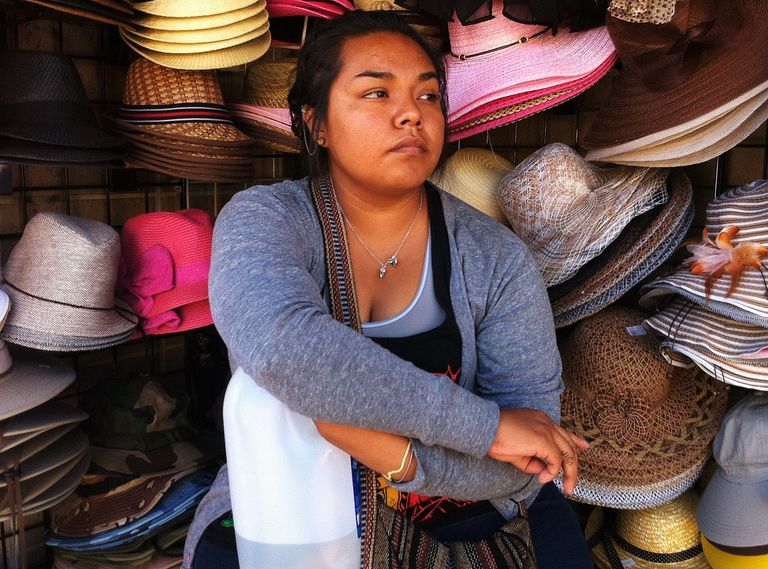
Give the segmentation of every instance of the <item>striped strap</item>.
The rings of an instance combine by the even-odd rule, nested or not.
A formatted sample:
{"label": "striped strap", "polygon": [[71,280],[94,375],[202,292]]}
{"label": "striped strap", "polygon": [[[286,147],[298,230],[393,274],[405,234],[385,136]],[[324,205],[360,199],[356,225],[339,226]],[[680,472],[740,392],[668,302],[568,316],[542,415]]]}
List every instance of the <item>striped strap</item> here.
{"label": "striped strap", "polygon": [[228,111],[224,105],[209,103],[180,103],[167,105],[122,105],[118,113],[118,118],[126,122],[143,125],[185,123],[196,122],[227,124],[233,124]]}

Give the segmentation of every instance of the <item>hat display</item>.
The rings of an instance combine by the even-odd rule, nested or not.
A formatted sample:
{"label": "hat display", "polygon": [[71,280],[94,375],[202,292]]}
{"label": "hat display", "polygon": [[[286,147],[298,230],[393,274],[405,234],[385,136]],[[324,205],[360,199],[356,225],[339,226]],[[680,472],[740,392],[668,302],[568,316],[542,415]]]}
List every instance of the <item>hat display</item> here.
{"label": "hat display", "polygon": [[246,71],[241,102],[228,105],[234,120],[239,128],[254,139],[257,145],[279,152],[297,153],[301,151],[302,143],[292,132],[291,119],[288,103],[288,93],[293,83],[296,69],[296,59],[283,58],[271,61],[258,61],[250,65]]}
{"label": "hat display", "polygon": [[449,157],[441,169],[437,170],[429,179],[432,183],[494,219],[506,225],[508,223],[500,206],[496,194],[496,189],[503,177],[513,169],[513,164],[489,150],[478,148],[462,148]]}
{"label": "hat display", "polygon": [[768,510],[765,505],[768,498],[768,415],[768,396],[762,393],[748,395],[732,407],[726,415],[713,443],[713,454],[718,467],[703,493],[697,509],[697,515],[701,532],[712,542],[726,547],[745,548],[768,546]]}
{"label": "hat display", "polygon": [[121,235],[122,249],[122,264],[117,286],[118,294],[140,318],[140,326],[146,334],[157,334],[183,331],[212,324],[210,309],[187,312],[185,306],[201,302],[208,304],[208,275],[210,268],[213,222],[210,215],[202,209],[186,209],[173,212],[159,212],[142,214],[128,219],[124,224]]}
{"label": "hat display", "polygon": [[114,25],[127,25],[130,21],[131,9],[121,1],[117,0],[112,1],[108,0],[22,0],[24,1],[51,9],[56,11],[81,17],[94,21]]}
{"label": "hat display", "polygon": [[[613,45],[604,27],[578,32],[552,34],[551,28],[547,26],[524,24],[511,20],[503,14],[504,0],[494,0],[491,13],[494,17],[466,27],[457,21],[447,23],[451,52],[444,57],[447,78],[450,124],[463,122],[461,117],[483,105],[508,97],[547,89],[551,92],[563,90],[563,85],[591,76],[596,69],[607,71],[606,62],[616,60]],[[490,84],[478,85],[478,78],[486,78]],[[508,124],[509,120],[504,120],[495,125]]]}
{"label": "hat display", "polygon": [[[80,409],[61,402],[51,400],[26,411],[0,421],[0,453],[7,451],[43,433],[62,426],[74,425],[85,420],[89,416]],[[0,391],[4,391],[1,386]]]}
{"label": "hat display", "polygon": [[69,58],[60,55],[27,51],[4,51],[0,56],[0,155],[5,160],[16,162],[37,161],[50,164],[85,163],[99,163],[104,166],[116,165],[123,154],[121,147],[126,141],[120,137],[103,131],[99,126],[75,67]]}
{"label": "hat display", "polygon": [[590,514],[585,529],[585,536],[592,551],[592,556],[597,569],[613,569],[617,567],[635,567],[639,569],[659,569],[669,567],[677,569],[710,569],[703,553],[695,515],[698,495],[692,490],[665,504],[650,509],[611,512],[603,508],[597,508]]}
{"label": "hat display", "polygon": [[[562,424],[564,428],[591,440],[590,448],[579,454],[579,479],[573,494],[573,500],[604,506],[628,509],[640,509],[658,505],[650,499],[658,497],[643,492],[649,484],[656,489],[703,465],[709,454],[709,445],[725,411],[727,393],[698,369],[684,369],[666,364],[649,335],[632,335],[643,319],[643,313],[613,305],[578,323],[562,346],[564,392],[562,398]],[[619,488],[635,489],[631,494],[621,495]],[[687,480],[692,486],[696,475]]]}
{"label": "hat display", "polygon": [[564,144],[554,143],[537,150],[505,176],[498,187],[499,203],[512,228],[529,248],[541,272],[546,286],[555,285],[573,276],[579,268],[602,252],[619,234],[633,217],[667,201],[667,171],[624,167],[601,169],[587,162],[574,150]]}
{"label": "hat display", "polygon": [[234,127],[214,73],[210,71],[181,71],[161,66],[144,59],[138,59],[130,65],[126,79],[122,105],[116,117],[111,120],[111,125],[131,141],[126,163],[130,167],[140,167],[176,176],[204,181],[234,182],[250,180],[254,175],[250,149],[254,141]]}
{"label": "hat display", "polygon": [[[18,479],[23,482],[40,475],[86,455],[88,448],[88,439],[84,432],[79,429],[74,429],[52,443],[41,448],[36,448],[32,454],[25,456],[24,447],[30,445],[28,443],[11,451],[7,451],[0,454],[0,471],[5,472],[14,469],[18,469]],[[8,485],[8,480],[0,477],[0,491]]]}
{"label": "hat display", "polygon": [[11,299],[11,309],[6,324],[0,334],[7,341],[36,349],[56,351],[76,351],[106,347],[127,341],[136,329],[137,318],[125,304],[115,298],[114,292],[121,249],[119,236],[113,228],[102,222],[57,213],[43,212],[37,214],[27,223],[21,238],[12,251],[4,268],[4,280],[2,287]]}
{"label": "hat display", "polygon": [[[679,294],[696,303],[735,320],[768,329],[768,297],[766,293],[766,277],[765,256],[760,255],[761,247],[768,247],[768,180],[756,180],[743,186],[729,190],[713,199],[707,206],[706,227],[708,233],[701,244],[688,245],[688,250],[695,255],[670,274],[656,279],[642,288],[641,304],[648,309],[654,308],[658,301],[670,294]],[[718,264],[713,272],[709,270],[712,260],[723,259],[727,262],[738,248],[741,260],[741,252],[748,250],[751,263]],[[718,236],[714,243],[707,235]],[[698,259],[703,264],[694,265]]]}
{"label": "hat display", "polygon": [[[691,225],[694,216],[692,187],[688,177],[680,170],[673,170],[668,177],[669,198],[665,204],[656,207],[632,219],[613,242],[599,255],[581,267],[573,277],[548,289],[556,329],[565,327],[595,313],[615,301],[634,287],[665,262],[678,248],[683,241]],[[660,234],[666,238],[659,239]]]}
{"label": "hat display", "polygon": [[[751,46],[750,38],[763,36],[768,30],[768,18],[758,0],[738,0],[727,5],[707,0],[685,0],[676,3],[674,15],[669,23],[658,25],[625,22],[608,16],[607,25],[624,67],[607,103],[600,109],[583,141],[583,146],[593,151],[587,155],[588,159],[613,160],[612,156],[623,152],[622,145],[628,143],[644,148],[671,137],[679,137],[689,122],[702,118],[768,82],[768,45]],[[751,134],[744,129],[733,145]],[[723,129],[717,135],[724,136],[732,131]],[[710,85],[719,85],[717,90],[710,89]]]}

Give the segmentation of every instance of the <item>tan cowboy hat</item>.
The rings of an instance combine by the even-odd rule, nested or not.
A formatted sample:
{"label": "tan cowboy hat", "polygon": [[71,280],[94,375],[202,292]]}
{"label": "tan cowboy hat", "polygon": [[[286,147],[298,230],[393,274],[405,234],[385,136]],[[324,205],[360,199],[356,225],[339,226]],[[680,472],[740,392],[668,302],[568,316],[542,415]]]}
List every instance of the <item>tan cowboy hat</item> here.
{"label": "tan cowboy hat", "polygon": [[610,559],[618,560],[620,568],[661,569],[672,567],[676,569],[711,569],[703,554],[696,518],[697,495],[692,489],[676,499],[657,507],[641,510],[610,512],[602,508],[596,508],[590,515],[585,528],[585,536],[592,551],[593,560],[598,569],[612,569],[616,567]]}
{"label": "tan cowboy hat", "polygon": [[514,168],[510,162],[491,151],[480,148],[462,148],[449,157],[441,169],[437,170],[429,179],[432,183],[494,219],[506,225],[508,222],[499,204],[496,192],[501,180]]}
{"label": "tan cowboy hat", "polygon": [[512,228],[531,251],[547,286],[553,286],[573,276],[579,268],[602,252],[620,233],[633,218],[668,200],[667,181],[668,171],[624,167],[601,169],[586,161],[573,149],[561,143],[554,143],[537,150],[506,175],[498,187],[499,203]]}
{"label": "tan cowboy hat", "polygon": [[[638,311],[612,306],[578,323],[562,346],[564,392],[562,398],[562,423],[565,428],[592,441],[591,447],[579,455],[579,480],[573,494],[574,500],[603,506],[636,509],[656,506],[642,491],[646,485],[670,484],[695,467],[702,468],[710,452],[710,444],[725,412],[727,393],[719,384],[698,370],[670,366],[660,354],[651,336],[645,334],[641,325],[644,315]],[[617,494],[617,487],[639,489],[628,497]],[[689,479],[690,486],[695,481],[694,476]]]}

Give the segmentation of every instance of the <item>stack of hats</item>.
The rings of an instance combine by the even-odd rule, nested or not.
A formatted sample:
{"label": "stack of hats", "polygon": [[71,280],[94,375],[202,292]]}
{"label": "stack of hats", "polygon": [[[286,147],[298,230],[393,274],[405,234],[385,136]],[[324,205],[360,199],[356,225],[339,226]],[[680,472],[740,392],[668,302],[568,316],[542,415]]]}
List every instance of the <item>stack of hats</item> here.
{"label": "stack of hats", "polygon": [[210,71],[180,71],[161,66],[144,59],[138,59],[131,64],[128,70],[122,104],[116,118],[112,120],[113,127],[129,139],[130,147],[125,162],[128,167],[143,168],[187,179],[220,182],[243,182],[253,178],[252,151],[253,140],[234,127],[214,72]]}
{"label": "stack of hats", "polygon": [[253,138],[257,145],[279,152],[300,153],[302,142],[292,132],[290,111],[288,105],[288,93],[293,83],[296,67],[296,60],[288,58],[271,61],[259,61],[249,66],[246,73],[241,102],[228,105],[237,126],[245,133]]}
{"label": "stack of hats", "polygon": [[621,73],[607,103],[601,108],[583,142],[588,159],[640,166],[681,166],[703,162],[724,153],[743,140],[768,119],[768,44],[751,40],[768,34],[768,18],[761,0],[740,0],[724,3],[707,0],[684,0],[676,3],[671,21],[658,25],[629,22],[608,16],[608,26],[623,65]]}
{"label": "stack of hats", "polygon": [[444,50],[445,37],[442,31],[443,25],[437,18],[426,13],[404,7],[399,5],[393,0],[355,0],[355,6],[358,10],[369,11],[388,12],[393,13],[404,21],[416,32],[437,52],[440,53]]}
{"label": "stack of hats", "polygon": [[147,536],[184,525],[213,481],[216,469],[210,465],[223,453],[223,444],[219,437],[202,433],[190,424],[188,415],[189,399],[183,386],[170,379],[141,374],[124,381],[117,379],[108,380],[83,396],[82,405],[91,415],[85,427],[89,434],[92,463],[89,476],[73,496],[54,510],[50,545],[71,552],[65,557],[100,566],[115,564],[115,555],[129,551],[136,555],[153,557],[158,553],[142,546]]}
{"label": "stack of hats", "polygon": [[755,393],[744,398],[729,410],[714,440],[713,451],[718,467],[706,487],[698,506],[697,515],[705,555],[713,569],[761,569],[768,566],[768,444],[768,395]]}
{"label": "stack of hats", "polygon": [[116,292],[139,317],[139,327],[144,334],[153,335],[185,331],[213,324],[208,297],[208,275],[210,268],[213,222],[209,214],[201,209],[186,209],[174,212],[160,212],[143,214],[127,219],[122,230],[122,263]]}
{"label": "stack of hats", "polygon": [[322,20],[333,19],[355,8],[350,0],[267,0],[267,7],[273,32],[273,45],[280,47],[297,48],[303,45],[309,26],[318,19]]}
{"label": "stack of hats", "polygon": [[579,454],[579,478],[572,497],[575,501],[621,509],[642,509],[658,506],[680,495],[696,481],[709,455],[710,445],[725,411],[728,393],[716,382],[695,368],[685,369],[671,366],[662,358],[653,341],[641,325],[644,314],[625,308],[610,307],[578,323],[561,347],[565,388],[562,399],[562,424],[564,428],[590,440],[590,448]]}
{"label": "stack of hats", "polygon": [[5,51],[0,54],[0,160],[27,164],[119,166],[124,153],[121,147],[126,142],[122,138],[104,132],[99,126],[75,67],[69,59],[61,55],[23,51]]}
{"label": "stack of hats", "polygon": [[129,340],[136,329],[138,319],[126,304],[114,297],[121,251],[119,235],[113,228],[102,222],[57,213],[43,212],[36,215],[27,223],[21,238],[12,251],[3,269],[4,277],[1,287],[10,298],[11,306],[6,324],[0,332],[0,336],[9,342],[36,349],[52,351],[83,351],[113,346]]}
{"label": "stack of hats", "polygon": [[449,157],[443,165],[429,178],[432,183],[494,219],[506,225],[508,222],[499,204],[496,191],[503,178],[513,169],[513,164],[489,150],[478,148],[462,148]]}
{"label": "stack of hats", "polygon": [[[691,490],[674,500],[653,508],[631,511],[626,510],[617,512],[598,507],[590,514],[585,529],[585,536],[592,551],[593,560],[597,569],[620,569],[632,567],[638,569],[661,569],[665,567],[673,567],[677,569],[711,569],[702,551],[702,542],[696,522],[696,509],[699,499],[695,491]],[[726,566],[730,569],[742,566]]]}
{"label": "stack of hats", "polygon": [[213,0],[148,0],[132,3],[135,14],[130,26],[120,26],[120,34],[129,47],[148,60],[167,67],[190,70],[206,70],[231,67],[251,62],[264,55],[271,43],[271,38],[265,0],[229,0],[225,2]]}
{"label": "stack of hats", "polygon": [[493,0],[491,18],[465,27],[459,20],[447,23],[451,52],[444,59],[447,77],[449,110],[449,139],[456,140],[513,122],[556,105],[583,92],[608,72],[616,60],[615,49],[606,29],[602,27],[576,32],[560,30],[555,36],[551,27],[533,24],[522,24],[504,15],[504,0]]}
{"label": "stack of hats", "polygon": [[49,8],[60,12],[78,16],[95,21],[115,25],[125,25],[130,22],[133,11],[127,3],[121,0],[24,0],[24,1]]}
{"label": "stack of hats", "polygon": [[[727,383],[753,389],[768,390],[768,267],[768,180],[758,180],[744,186],[727,191],[710,202],[707,209],[706,222],[708,233],[701,244],[687,246],[693,256],[670,274],[656,279],[642,288],[641,304],[648,308],[659,308],[658,312],[644,323],[663,337],[662,349],[668,357],[683,365],[693,362],[710,375]],[[717,236],[714,241],[709,236]]]}

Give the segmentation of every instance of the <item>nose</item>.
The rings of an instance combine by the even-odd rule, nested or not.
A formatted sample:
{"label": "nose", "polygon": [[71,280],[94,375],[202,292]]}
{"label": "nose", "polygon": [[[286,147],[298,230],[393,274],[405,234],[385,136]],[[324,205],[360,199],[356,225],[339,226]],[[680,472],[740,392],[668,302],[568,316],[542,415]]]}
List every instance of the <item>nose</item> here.
{"label": "nose", "polygon": [[410,100],[405,102],[404,102],[399,112],[396,121],[399,127],[414,126],[421,129],[423,120],[421,110],[415,101]]}

